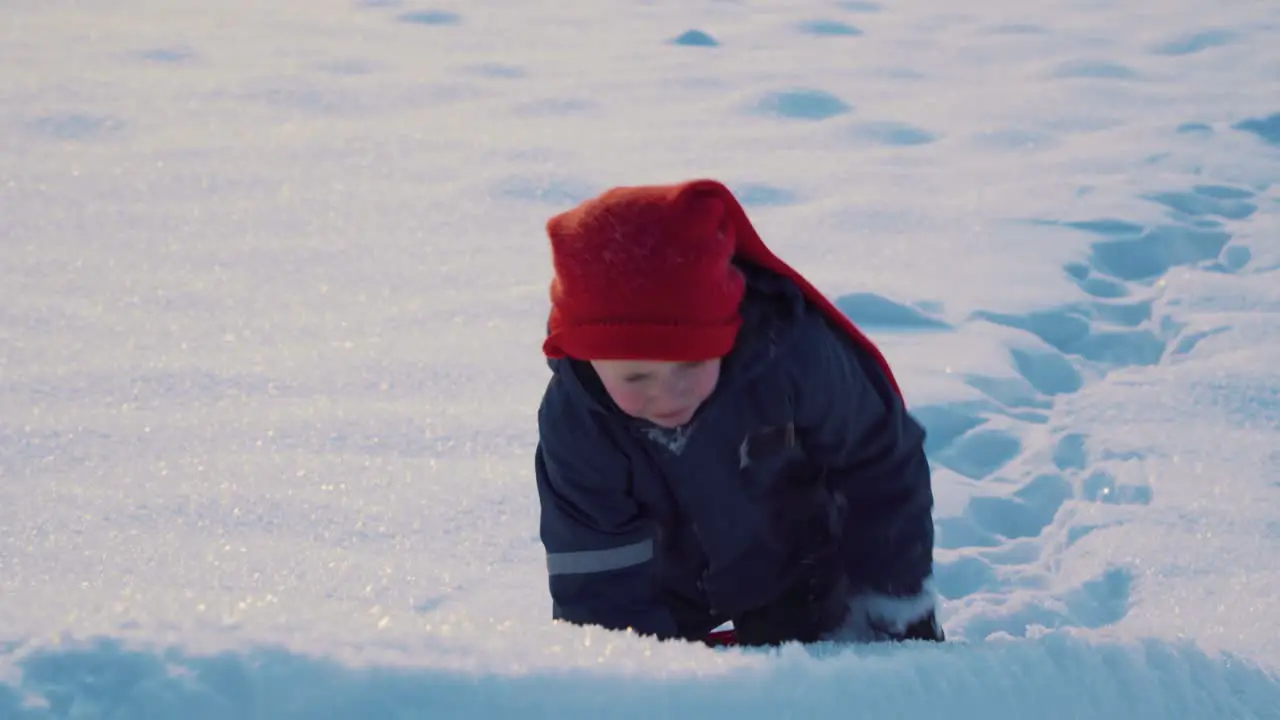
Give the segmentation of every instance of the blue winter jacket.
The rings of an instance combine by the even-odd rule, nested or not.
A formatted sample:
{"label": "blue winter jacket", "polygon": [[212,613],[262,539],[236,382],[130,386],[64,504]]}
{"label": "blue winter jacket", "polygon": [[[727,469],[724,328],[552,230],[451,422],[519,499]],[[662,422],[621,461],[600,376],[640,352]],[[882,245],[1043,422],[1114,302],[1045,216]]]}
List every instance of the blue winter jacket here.
{"label": "blue winter jacket", "polygon": [[933,549],[932,494],[922,427],[908,415],[880,365],[810,304],[793,282],[746,265],[749,286],[742,306],[744,325],[733,351],[725,358],[717,388],[686,426],[668,430],[626,415],[612,403],[589,364],[571,359],[550,360],[553,373],[539,411],[540,439],[534,460],[541,508],[540,536],[545,547],[554,619],[670,638],[699,638],[724,621],[774,601],[796,578],[804,561],[819,555],[832,530],[851,593],[918,594],[931,571]]}

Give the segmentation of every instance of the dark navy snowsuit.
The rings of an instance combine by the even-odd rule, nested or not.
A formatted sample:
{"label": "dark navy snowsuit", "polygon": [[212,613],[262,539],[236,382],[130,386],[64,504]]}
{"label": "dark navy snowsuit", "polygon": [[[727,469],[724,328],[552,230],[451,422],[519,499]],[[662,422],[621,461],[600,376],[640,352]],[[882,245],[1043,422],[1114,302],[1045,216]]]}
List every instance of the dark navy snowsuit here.
{"label": "dark navy snowsuit", "polygon": [[[725,620],[740,622],[817,576],[837,579],[822,585],[840,596],[817,600],[842,606],[850,593],[916,594],[933,568],[932,482],[923,449],[924,431],[908,414],[878,362],[831,325],[790,280],[744,265],[748,280],[743,329],[732,353],[725,358],[716,390],[687,425],[670,431],[626,415],[613,404],[589,364],[574,359],[551,360],[553,374],[539,412],[541,437],[535,459],[553,614],[557,619],[672,638],[700,638]],[[794,631],[808,639],[830,627]],[[824,610],[811,623],[829,624],[833,617]]]}

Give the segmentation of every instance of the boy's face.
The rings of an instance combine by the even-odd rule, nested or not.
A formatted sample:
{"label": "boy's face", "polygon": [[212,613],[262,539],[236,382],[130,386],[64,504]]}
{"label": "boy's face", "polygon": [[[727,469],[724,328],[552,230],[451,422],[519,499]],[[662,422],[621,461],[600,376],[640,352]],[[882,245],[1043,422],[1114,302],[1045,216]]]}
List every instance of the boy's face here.
{"label": "boy's face", "polygon": [[693,363],[635,360],[598,360],[590,362],[613,401],[625,412],[631,416],[644,419],[662,427],[673,428],[687,423],[699,407],[713,392],[718,381],[721,363],[719,358]]}

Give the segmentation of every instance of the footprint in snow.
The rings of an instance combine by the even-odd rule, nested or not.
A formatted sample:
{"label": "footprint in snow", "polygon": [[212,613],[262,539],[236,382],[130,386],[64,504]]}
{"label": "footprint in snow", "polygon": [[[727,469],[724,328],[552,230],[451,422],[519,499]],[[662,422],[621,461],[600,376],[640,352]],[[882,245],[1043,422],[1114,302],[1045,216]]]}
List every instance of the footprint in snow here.
{"label": "footprint in snow", "polygon": [[1212,125],[1200,122],[1188,122],[1178,125],[1175,130],[1178,134],[1199,135],[1211,135],[1213,131]]}
{"label": "footprint in snow", "polygon": [[745,184],[735,184],[733,188],[734,194],[743,205],[749,207],[779,207],[796,205],[800,199],[797,193],[788,189],[761,183],[747,183]]}
{"label": "footprint in snow", "polygon": [[799,22],[796,26],[796,30],[802,34],[817,37],[855,37],[864,34],[861,30],[850,24],[836,20],[817,19]]}
{"label": "footprint in snow", "polygon": [[840,98],[826,91],[808,88],[797,88],[765,93],[756,99],[752,108],[756,114],[789,120],[821,121],[842,115],[851,111],[851,106]]}
{"label": "footprint in snow", "polygon": [[951,560],[940,561],[935,564],[934,576],[939,594],[946,600],[958,600],[981,593],[994,593],[1000,590],[1001,580],[992,563],[974,555],[963,555]]}
{"label": "footprint in snow", "polygon": [[1233,129],[1250,133],[1272,145],[1280,145],[1280,112],[1265,117],[1251,118],[1240,121],[1233,125]]}
{"label": "footprint in snow", "polygon": [[882,4],[865,0],[844,0],[836,3],[836,6],[850,12],[861,13],[876,13],[881,12],[884,8]]}
{"label": "footprint in snow", "polygon": [[690,29],[673,38],[670,42],[675,45],[689,47],[717,47],[721,44],[708,33],[695,29]]}
{"label": "footprint in snow", "polygon": [[1134,575],[1129,569],[1114,567],[1104,571],[1064,593],[1026,592],[1010,600],[1004,613],[996,611],[970,621],[966,627],[969,639],[981,640],[993,635],[1006,634],[1013,637],[1024,638],[1032,634],[1036,627],[1051,630],[1066,628],[1100,629],[1117,624],[1127,616],[1130,608]]}
{"label": "footprint in snow", "polygon": [[1044,132],[1015,128],[1005,128],[981,132],[971,136],[970,140],[977,149],[987,151],[1015,151],[1019,152],[1040,151],[1055,148],[1059,143],[1055,136]]}
{"label": "footprint in snow", "polygon": [[461,24],[461,16],[455,12],[434,10],[408,12],[400,14],[397,19],[404,23],[429,26],[449,26]]}
{"label": "footprint in snow", "polygon": [[984,427],[967,432],[933,454],[933,461],[967,478],[978,480],[989,478],[1017,457],[1023,450],[1022,440],[1012,431],[1001,428],[988,428]]}
{"label": "footprint in snow", "polygon": [[529,176],[510,176],[499,180],[490,187],[490,196],[521,202],[534,203],[562,207],[568,207],[581,202],[594,195],[598,190],[594,185],[578,178],[566,176],[541,177]]}
{"label": "footprint in snow", "polygon": [[1175,212],[1175,216],[1184,219],[1194,219],[1210,217],[1216,217],[1228,220],[1241,220],[1249,217],[1257,211],[1257,205],[1252,201],[1256,194],[1250,190],[1222,185],[1196,185],[1188,191],[1179,191],[1155,193],[1142,196],[1143,198],[1163,205]]}
{"label": "footprint in snow", "polygon": [[1232,326],[1221,326],[1206,330],[1181,335],[1176,343],[1170,350],[1168,355],[1172,358],[1179,358],[1190,354],[1203,341],[1232,329]]}
{"label": "footprint in snow", "polygon": [[500,63],[483,63],[463,68],[463,73],[498,80],[520,79],[527,76],[526,70],[518,66]]}
{"label": "footprint in snow", "polygon": [[886,146],[897,147],[911,147],[931,144],[938,140],[938,136],[934,133],[907,123],[889,121],[864,123],[853,127],[853,134],[855,138]]}
{"label": "footprint in snow", "polygon": [[966,433],[989,422],[984,413],[992,407],[988,403],[974,402],[958,402],[916,406],[911,409],[912,416],[927,429],[925,448],[926,454],[932,457],[949,446]]}
{"label": "footprint in snow", "polygon": [[577,98],[545,98],[537,100],[521,103],[511,107],[510,112],[514,115],[529,117],[562,117],[587,113],[597,108],[594,102]]}
{"label": "footprint in snow", "polygon": [[163,64],[184,64],[193,61],[196,57],[195,52],[189,48],[181,46],[173,46],[171,47],[159,47],[141,51],[137,54],[139,58],[151,62]]}
{"label": "footprint in snow", "polygon": [[1049,473],[1036,476],[1011,494],[1003,496],[977,496],[971,499],[964,512],[967,517],[984,530],[1007,540],[1039,537],[1054,521],[1061,507],[1076,494],[1072,486],[1066,478],[1058,474]]}
{"label": "footprint in snow", "polygon": [[1172,37],[1158,43],[1152,47],[1153,54],[1168,56],[1180,56],[1198,53],[1212,48],[1226,46],[1236,41],[1239,36],[1236,32],[1224,29],[1211,29]]}
{"label": "footprint in snow", "polygon": [[318,66],[318,70],[328,74],[344,76],[357,76],[374,74],[379,66],[372,62],[358,59],[342,59],[327,62]]}
{"label": "footprint in snow", "polygon": [[909,332],[931,330],[949,330],[953,328],[950,324],[927,313],[921,309],[893,301],[883,296],[868,292],[846,294],[837,298],[833,302],[839,310],[861,327],[881,332]]}
{"label": "footprint in snow", "polygon": [[1048,34],[1048,30],[1042,26],[1033,24],[1021,23],[1014,23],[1012,24],[1004,24],[995,26],[989,29],[989,34],[1002,35],[1014,35],[1018,36],[1037,35],[1043,35]]}
{"label": "footprint in snow", "polygon": [[1086,469],[1087,463],[1087,436],[1080,433],[1067,433],[1059,438],[1053,450],[1052,458],[1055,465],[1059,470],[1065,471]]}
{"label": "footprint in snow", "polygon": [[1129,80],[1136,79],[1140,76],[1136,71],[1126,65],[1104,60],[1077,59],[1064,62],[1056,66],[1050,71],[1049,77],[1056,79]]}
{"label": "footprint in snow", "polygon": [[126,127],[126,122],[113,116],[74,112],[71,113],[47,115],[30,120],[26,124],[26,128],[34,134],[61,141],[89,141],[102,139],[120,134]]}

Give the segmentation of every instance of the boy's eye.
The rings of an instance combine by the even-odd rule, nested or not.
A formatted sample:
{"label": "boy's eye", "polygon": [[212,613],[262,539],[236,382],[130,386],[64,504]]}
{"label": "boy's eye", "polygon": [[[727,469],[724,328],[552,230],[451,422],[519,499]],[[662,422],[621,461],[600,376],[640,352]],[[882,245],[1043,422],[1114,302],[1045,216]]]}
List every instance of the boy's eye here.
{"label": "boy's eye", "polygon": [[[639,384],[651,380],[653,376],[651,373],[634,373],[623,377],[623,381],[628,384]],[[679,363],[676,368],[679,371],[685,371],[694,370],[706,365],[710,360],[703,360],[701,361],[692,361]]]}

